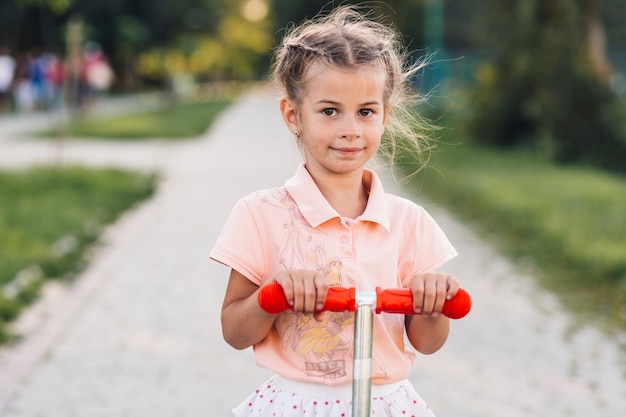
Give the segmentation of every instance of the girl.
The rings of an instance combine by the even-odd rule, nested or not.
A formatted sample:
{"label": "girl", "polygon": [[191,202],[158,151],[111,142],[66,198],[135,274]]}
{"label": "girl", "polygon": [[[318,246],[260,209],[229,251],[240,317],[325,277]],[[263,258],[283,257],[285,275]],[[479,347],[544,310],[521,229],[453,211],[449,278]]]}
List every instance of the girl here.
{"label": "girl", "polygon": [[[273,62],[273,79],[285,95],[280,101],[280,114],[298,142],[304,158],[293,178],[280,187],[251,194],[237,202],[211,254],[211,258],[232,268],[221,311],[224,340],[239,350],[253,346],[257,363],[277,373],[232,412],[237,416],[346,416],[351,414],[351,385],[354,313],[313,313],[324,304],[329,286],[356,287],[357,291],[371,291],[376,288],[408,287],[413,291],[415,315],[381,314],[375,316],[372,367],[372,416],[433,416],[407,379],[415,354],[404,345],[404,334],[417,351],[426,355],[437,351],[448,338],[449,319],[440,314],[445,300],[454,296],[460,286],[455,277],[432,271],[457,254],[441,230],[422,208],[407,200],[385,193],[377,175],[365,166],[380,149],[395,150],[394,131],[413,138],[416,145],[421,145],[408,120],[404,125],[402,117],[409,105],[408,82],[416,68],[405,68],[397,32],[347,7],[343,7],[291,30],[285,36]],[[294,311],[273,315],[262,311],[256,299],[259,288],[274,280],[281,285]],[[390,142],[381,147],[384,130]]]}

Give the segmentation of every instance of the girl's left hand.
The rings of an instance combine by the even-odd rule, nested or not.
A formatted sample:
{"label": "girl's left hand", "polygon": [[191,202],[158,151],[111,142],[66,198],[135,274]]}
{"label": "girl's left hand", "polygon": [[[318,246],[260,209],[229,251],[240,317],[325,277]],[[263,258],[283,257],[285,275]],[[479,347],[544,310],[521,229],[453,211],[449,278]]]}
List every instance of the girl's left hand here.
{"label": "girl's left hand", "polygon": [[413,296],[413,307],[415,312],[423,316],[432,317],[438,317],[441,313],[445,301],[450,299],[455,296],[459,288],[459,282],[455,277],[449,274],[436,272],[417,274],[411,279],[410,286]]}

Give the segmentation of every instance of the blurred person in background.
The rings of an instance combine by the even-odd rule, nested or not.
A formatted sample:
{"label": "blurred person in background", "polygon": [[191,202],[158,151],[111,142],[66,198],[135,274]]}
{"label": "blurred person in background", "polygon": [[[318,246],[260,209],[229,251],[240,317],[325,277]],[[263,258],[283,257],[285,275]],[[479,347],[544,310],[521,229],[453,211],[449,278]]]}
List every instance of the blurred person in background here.
{"label": "blurred person in background", "polygon": [[18,112],[30,112],[34,110],[36,101],[33,86],[31,73],[32,65],[32,56],[29,52],[18,59],[15,76],[15,81],[13,87],[13,93],[15,102],[15,106]]}
{"label": "blurred person in background", "polygon": [[0,50],[0,111],[4,111],[11,108],[11,91],[14,79],[16,64],[14,59],[9,52],[8,48],[2,47]]}
{"label": "blurred person in background", "polygon": [[28,64],[29,68],[28,70],[34,102],[34,108],[38,110],[46,107],[45,102],[45,88],[47,59],[45,54],[38,50],[33,55]]}
{"label": "blurred person in background", "polygon": [[59,108],[62,103],[62,92],[65,79],[65,67],[62,58],[55,52],[46,53],[46,66],[44,88],[44,97],[46,109],[51,110],[55,110]]}
{"label": "blurred person in background", "polygon": [[82,106],[88,108],[93,102],[97,98],[110,89],[114,79],[114,74],[112,70],[108,59],[97,42],[90,41],[85,44],[83,55],[81,73],[81,100]]}

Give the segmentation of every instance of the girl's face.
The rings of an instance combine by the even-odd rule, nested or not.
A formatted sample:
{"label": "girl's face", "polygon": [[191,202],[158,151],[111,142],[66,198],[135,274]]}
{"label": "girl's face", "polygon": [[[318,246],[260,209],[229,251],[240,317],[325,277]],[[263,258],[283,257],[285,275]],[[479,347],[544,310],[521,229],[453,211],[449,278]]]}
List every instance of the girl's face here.
{"label": "girl's face", "polygon": [[284,119],[292,132],[298,132],[307,168],[314,177],[317,175],[361,173],[364,166],[377,152],[388,116],[388,110],[383,98],[386,78],[386,74],[383,69],[368,67],[356,70],[347,70],[314,63],[308,70],[305,90],[299,105],[286,98],[281,101],[281,110]]}

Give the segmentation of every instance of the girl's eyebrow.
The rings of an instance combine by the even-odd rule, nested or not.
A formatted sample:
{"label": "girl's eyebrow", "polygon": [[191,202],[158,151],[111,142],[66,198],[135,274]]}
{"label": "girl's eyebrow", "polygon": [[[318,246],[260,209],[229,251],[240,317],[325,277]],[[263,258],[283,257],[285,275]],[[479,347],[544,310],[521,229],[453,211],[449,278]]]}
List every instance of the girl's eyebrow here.
{"label": "girl's eyebrow", "polygon": [[315,104],[326,104],[335,105],[339,105],[340,103],[333,100],[327,99],[320,99],[322,100],[318,100]]}
{"label": "girl's eyebrow", "polygon": [[373,101],[366,102],[361,105],[364,106],[379,106],[383,104],[381,102],[377,100],[373,100]]}
{"label": "girl's eyebrow", "polygon": [[[331,99],[321,99],[316,102],[316,104],[323,104],[337,106],[341,104],[340,102],[335,101]],[[360,104],[360,106],[378,106],[382,105],[381,101],[373,100]]]}

